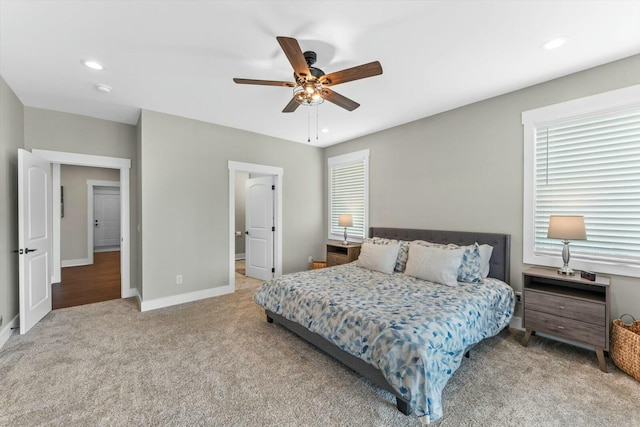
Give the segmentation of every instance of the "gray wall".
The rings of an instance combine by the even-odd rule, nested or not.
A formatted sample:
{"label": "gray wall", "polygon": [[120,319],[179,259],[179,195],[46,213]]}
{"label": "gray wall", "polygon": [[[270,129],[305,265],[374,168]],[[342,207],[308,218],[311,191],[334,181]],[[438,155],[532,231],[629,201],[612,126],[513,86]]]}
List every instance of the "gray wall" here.
{"label": "gray wall", "polygon": [[17,155],[18,148],[23,148],[24,142],[24,110],[23,105],[0,75],[0,315],[4,318],[0,326],[0,332],[19,313],[18,272],[18,255],[11,252],[18,248],[17,175]]}
{"label": "gray wall", "polygon": [[[523,131],[521,123],[521,112],[531,109],[624,87],[640,83],[640,54],[625,59],[413,122],[325,149],[325,158],[366,148],[370,148],[370,226],[468,230],[509,233],[512,237],[511,270],[511,284],[517,291],[522,289],[522,272],[525,267],[522,260],[523,208]],[[612,310],[614,317],[626,312],[640,318],[640,279],[614,276],[612,280]],[[324,172],[326,178],[327,171],[325,159]]]}
{"label": "gray wall", "polygon": [[235,195],[235,231],[242,231],[242,235],[235,238],[235,251],[236,255],[245,253],[245,234],[244,236],[246,218],[245,197],[246,192],[245,189],[246,182],[249,178],[249,174],[244,172],[236,172],[235,182],[236,186]]}
{"label": "gray wall", "polygon": [[[228,160],[283,167],[283,273],[308,269],[307,256],[316,256],[324,241],[321,231],[323,206],[323,150],[318,148],[216,125],[150,111],[143,110],[141,120],[142,129],[141,166],[142,223],[144,227],[142,238],[144,300],[148,300],[229,285],[229,177]],[[184,275],[184,283],[176,286],[175,279],[178,274]]]}
{"label": "gray wall", "polygon": [[131,250],[130,275],[132,288],[136,286],[137,268],[136,256],[138,243],[136,237],[137,197],[137,189],[136,126],[78,115],[29,107],[24,107],[24,145],[27,150],[40,149],[85,154],[131,159],[130,184]]}
{"label": "gray wall", "polygon": [[61,234],[61,261],[88,259],[88,234],[87,215],[88,207],[87,180],[98,180],[119,182],[120,178],[119,170],[115,169],[98,168],[67,165],[61,165],[61,184],[64,189],[64,217],[60,220]]}

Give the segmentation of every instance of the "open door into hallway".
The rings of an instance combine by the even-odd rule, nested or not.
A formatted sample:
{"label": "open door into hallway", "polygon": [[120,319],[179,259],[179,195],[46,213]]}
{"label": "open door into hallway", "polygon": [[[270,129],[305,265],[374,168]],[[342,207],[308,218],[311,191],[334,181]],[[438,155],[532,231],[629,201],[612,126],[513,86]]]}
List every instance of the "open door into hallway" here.
{"label": "open door into hallway", "polygon": [[[236,260],[238,255],[236,251],[236,243],[241,240],[245,243],[244,253],[239,253],[243,259],[251,249],[247,246],[254,244],[254,253],[258,252],[263,259],[251,259],[251,253],[245,263],[245,271],[249,277],[250,267],[257,267],[265,273],[265,277],[259,279],[264,280],[282,275],[282,197],[283,169],[278,167],[248,163],[228,161],[229,171],[229,276],[230,285],[236,290]],[[259,243],[249,241],[246,237],[252,234],[249,223],[250,208],[248,204],[253,203],[247,198],[245,202],[247,211],[246,224],[236,224],[236,197],[244,197],[244,195],[236,194],[236,184],[237,175],[252,176],[246,182],[250,182],[254,178],[265,180],[256,187],[256,200],[266,198],[270,204],[269,208],[259,210],[261,219],[256,219],[256,231],[255,235]],[[258,228],[269,232],[268,240],[259,236]],[[259,246],[269,246],[271,249],[270,253],[260,251]],[[264,206],[264,199],[261,203],[255,202],[257,205]],[[249,234],[245,234],[248,230]]]}
{"label": "open door into hallway", "polygon": [[18,149],[18,178],[19,278],[20,333],[24,334],[52,310],[51,283],[51,255],[50,251],[52,238],[51,213],[52,204],[50,163],[38,156],[21,149]]}

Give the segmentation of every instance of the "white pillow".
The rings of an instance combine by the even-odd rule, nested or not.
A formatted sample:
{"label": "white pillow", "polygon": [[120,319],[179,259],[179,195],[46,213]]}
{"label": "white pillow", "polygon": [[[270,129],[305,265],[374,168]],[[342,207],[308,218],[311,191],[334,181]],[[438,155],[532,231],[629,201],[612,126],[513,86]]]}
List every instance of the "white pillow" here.
{"label": "white pillow", "polygon": [[[490,270],[490,259],[493,251],[493,247],[487,244],[478,244],[479,248],[479,253],[481,261],[482,275],[483,279],[488,277]],[[434,247],[445,249],[445,248],[449,249],[468,248],[471,250],[473,250],[474,245],[464,246],[460,246],[456,244],[444,244],[434,243],[426,241],[418,240],[414,242],[425,246]]]}
{"label": "white pillow", "polygon": [[426,246],[412,242],[409,246],[409,254],[405,274],[421,279],[450,286],[457,286],[458,270],[460,266],[465,249],[443,249],[435,247]]}
{"label": "white pillow", "polygon": [[479,245],[479,251],[482,267],[482,277],[487,278],[490,271],[490,259],[493,251],[493,247],[487,244]]}
{"label": "white pillow", "polygon": [[400,244],[387,244],[383,245],[366,242],[362,244],[358,260],[356,261],[356,265],[360,267],[385,273],[393,273],[395,267],[398,254],[400,248]]}

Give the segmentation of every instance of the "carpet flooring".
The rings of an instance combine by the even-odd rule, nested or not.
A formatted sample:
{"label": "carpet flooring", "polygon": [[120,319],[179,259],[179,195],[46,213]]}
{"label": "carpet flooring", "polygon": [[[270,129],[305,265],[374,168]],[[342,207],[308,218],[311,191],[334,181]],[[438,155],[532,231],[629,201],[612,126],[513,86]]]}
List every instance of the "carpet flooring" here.
{"label": "carpet flooring", "polygon": [[[252,302],[253,287],[226,296],[140,313],[134,300],[116,300],[52,311],[25,336],[14,334],[0,351],[0,426],[420,426],[417,416],[405,416],[396,410],[393,397],[281,327],[265,321],[264,312]],[[432,425],[447,426],[640,426],[640,384],[608,363],[610,374],[598,371],[595,353],[534,336],[527,349],[520,345],[521,334],[506,331],[477,345],[444,390],[444,417]]]}

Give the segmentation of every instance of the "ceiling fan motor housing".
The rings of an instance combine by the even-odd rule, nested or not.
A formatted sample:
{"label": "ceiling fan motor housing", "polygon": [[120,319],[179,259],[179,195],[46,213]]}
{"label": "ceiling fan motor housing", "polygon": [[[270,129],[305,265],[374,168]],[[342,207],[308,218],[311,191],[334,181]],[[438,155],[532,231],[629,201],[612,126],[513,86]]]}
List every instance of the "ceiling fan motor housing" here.
{"label": "ceiling fan motor housing", "polygon": [[304,51],[303,55],[308,66],[310,74],[317,79],[325,75],[325,74],[321,69],[311,66],[316,62],[317,58],[317,54],[315,52],[311,51]]}
{"label": "ceiling fan motor housing", "polygon": [[316,62],[317,58],[317,56],[315,52],[311,51],[305,51],[303,54],[303,55],[308,66],[310,67]]}

